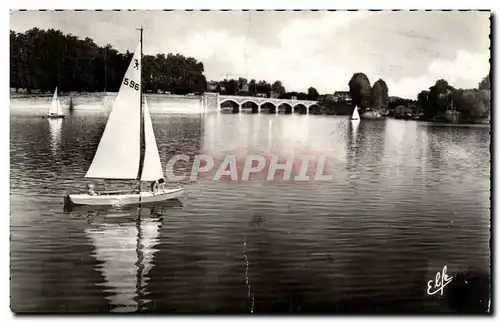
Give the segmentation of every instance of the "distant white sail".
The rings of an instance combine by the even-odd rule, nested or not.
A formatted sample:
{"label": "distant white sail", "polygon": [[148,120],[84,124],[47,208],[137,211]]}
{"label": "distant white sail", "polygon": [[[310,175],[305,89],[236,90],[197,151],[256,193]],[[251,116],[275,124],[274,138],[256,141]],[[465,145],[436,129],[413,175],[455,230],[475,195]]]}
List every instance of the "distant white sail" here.
{"label": "distant white sail", "polygon": [[154,132],[148,106],[144,97],[144,128],[145,150],[144,160],[141,178],[141,181],[154,181],[158,179],[163,178],[163,172],[159,154]]}
{"label": "distant white sail", "polygon": [[138,175],[140,158],[140,106],[141,90],[140,86],[141,76],[141,59],[140,42],[125,75],[109,116],[107,124],[92,163],[86,175],[87,178],[120,179],[136,179]]}
{"label": "distant white sail", "polygon": [[359,120],[360,117],[359,116],[358,108],[356,105],[355,107],[351,117],[351,120]]}
{"label": "distant white sail", "polygon": [[63,115],[63,114],[59,98],[57,98],[57,114],[59,115]]}
{"label": "distant white sail", "polygon": [[61,114],[63,114],[57,94],[57,87],[56,87],[52,100],[50,109],[49,110],[49,114],[63,115]]}

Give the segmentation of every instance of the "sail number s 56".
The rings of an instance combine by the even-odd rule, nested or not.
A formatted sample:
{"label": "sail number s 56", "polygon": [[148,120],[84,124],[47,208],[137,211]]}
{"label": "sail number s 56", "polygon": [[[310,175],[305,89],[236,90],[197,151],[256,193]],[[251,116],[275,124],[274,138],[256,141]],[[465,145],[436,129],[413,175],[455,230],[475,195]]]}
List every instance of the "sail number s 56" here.
{"label": "sail number s 56", "polygon": [[139,91],[140,87],[139,88],[139,83],[134,82],[136,81],[130,80],[127,78],[125,78],[123,82],[123,84],[127,86],[127,85],[132,88],[136,90],[137,91]]}

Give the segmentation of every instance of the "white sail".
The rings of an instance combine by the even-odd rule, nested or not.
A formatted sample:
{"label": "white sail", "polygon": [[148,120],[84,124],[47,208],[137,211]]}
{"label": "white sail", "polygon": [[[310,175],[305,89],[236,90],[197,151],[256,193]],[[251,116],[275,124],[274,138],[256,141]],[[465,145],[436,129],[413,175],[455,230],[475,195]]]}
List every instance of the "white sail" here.
{"label": "white sail", "polygon": [[57,114],[59,115],[63,115],[63,114],[59,98],[57,98]]}
{"label": "white sail", "polygon": [[108,294],[107,299],[114,306],[118,307],[112,311],[135,311],[139,308],[139,304],[145,300],[137,298],[147,294],[148,275],[153,265],[154,254],[157,250],[160,223],[157,219],[149,218],[141,218],[135,223],[131,222],[118,224],[106,223],[94,223],[93,227],[85,230],[95,249],[93,257],[99,262],[97,269],[102,275],[105,281],[102,285]]}
{"label": "white sail", "polygon": [[86,175],[87,178],[122,179],[136,179],[138,175],[140,158],[140,104],[141,90],[140,86],[141,76],[141,62],[140,42],[130,63],[109,116],[107,124],[92,163]]}
{"label": "white sail", "polygon": [[49,114],[51,114],[62,115],[62,111],[61,109],[59,100],[57,94],[57,87],[56,87],[52,100],[50,109],[49,110]]}
{"label": "white sail", "polygon": [[144,128],[145,150],[144,160],[142,172],[141,177],[141,181],[154,181],[158,179],[163,178],[163,172],[159,154],[154,132],[148,106],[146,101],[144,97]]}
{"label": "white sail", "polygon": [[358,108],[356,105],[355,107],[351,117],[351,120],[359,120],[359,115]]}

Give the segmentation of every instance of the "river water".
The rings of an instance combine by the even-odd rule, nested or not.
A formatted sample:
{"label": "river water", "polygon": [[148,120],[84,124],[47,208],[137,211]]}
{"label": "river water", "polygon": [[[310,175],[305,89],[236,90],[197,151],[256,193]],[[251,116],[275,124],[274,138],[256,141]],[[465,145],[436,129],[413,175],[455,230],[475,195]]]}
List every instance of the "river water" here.
{"label": "river water", "polygon": [[[11,197],[11,309],[16,312],[100,312],[271,313],[301,312],[314,313],[407,313],[481,311],[489,297],[483,281],[489,277],[490,239],[490,126],[456,126],[397,120],[367,121],[354,125],[345,117],[304,115],[215,115],[152,113],[153,124],[163,165],[175,154],[223,156],[233,152],[290,155],[309,154],[326,156],[333,180],[321,182],[267,181],[258,176],[248,181],[215,181],[207,176],[186,184],[187,196],[180,200],[153,206],[63,211],[62,192],[81,190],[88,182],[83,178],[91,162],[107,119],[107,110],[76,110],[63,120],[42,119],[40,109],[12,108],[10,125]],[[446,287],[443,294],[427,295],[427,285],[446,266],[449,277],[465,270],[482,277],[473,290]]]}

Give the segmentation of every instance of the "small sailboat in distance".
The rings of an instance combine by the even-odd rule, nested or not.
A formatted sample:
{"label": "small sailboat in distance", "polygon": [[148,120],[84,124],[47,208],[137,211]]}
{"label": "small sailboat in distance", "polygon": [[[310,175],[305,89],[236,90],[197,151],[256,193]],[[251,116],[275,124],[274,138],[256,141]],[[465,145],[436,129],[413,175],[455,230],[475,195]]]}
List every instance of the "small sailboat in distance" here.
{"label": "small sailboat in distance", "polygon": [[50,118],[64,118],[65,116],[62,111],[61,106],[59,99],[57,95],[57,86],[56,88],[52,99],[51,106],[48,113],[47,113],[45,117]]}
{"label": "small sailboat in distance", "polygon": [[64,207],[79,205],[97,206],[141,204],[176,199],[182,196],[185,190],[181,187],[168,189],[164,188],[141,191],[141,182],[163,182],[163,172],[147,103],[142,98],[142,27],[141,30],[141,39],[126,72],[117,96],[114,102],[103,134],[92,162],[85,176],[86,178],[115,180],[115,182],[134,181],[134,186],[127,190],[109,191],[96,192],[90,184],[87,194],[70,194],[66,192],[64,196]]}
{"label": "small sailboat in distance", "polygon": [[356,105],[354,109],[350,119],[353,120],[358,120],[360,119],[357,105]]}

